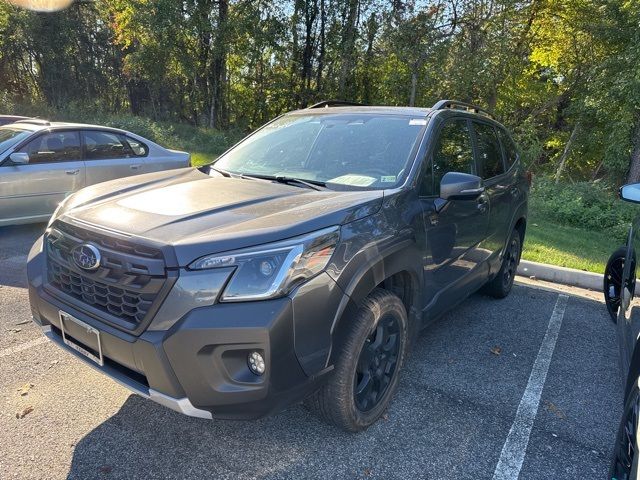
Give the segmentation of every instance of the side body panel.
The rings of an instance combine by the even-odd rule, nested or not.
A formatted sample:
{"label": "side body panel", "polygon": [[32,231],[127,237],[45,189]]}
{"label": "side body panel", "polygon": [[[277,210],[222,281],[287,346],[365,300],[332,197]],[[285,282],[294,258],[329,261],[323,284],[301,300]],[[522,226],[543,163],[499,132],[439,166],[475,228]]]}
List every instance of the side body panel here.
{"label": "side body panel", "polygon": [[51,215],[58,205],[67,195],[80,189],[85,185],[85,169],[82,160],[74,161],[19,165],[6,165],[0,166],[0,225],[7,225],[29,221],[44,221]]}

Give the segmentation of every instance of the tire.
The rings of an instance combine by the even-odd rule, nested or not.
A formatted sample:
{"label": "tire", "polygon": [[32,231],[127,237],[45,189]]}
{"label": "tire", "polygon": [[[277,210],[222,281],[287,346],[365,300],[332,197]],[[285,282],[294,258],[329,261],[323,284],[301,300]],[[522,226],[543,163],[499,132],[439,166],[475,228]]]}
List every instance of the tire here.
{"label": "tire", "polygon": [[504,298],[509,295],[512,288],[522,251],[520,232],[514,229],[509,239],[501,267],[496,276],[483,287],[482,292],[495,298]]}
{"label": "tire", "polygon": [[634,388],[631,392],[625,406],[621,422],[618,431],[611,465],[609,478],[619,480],[628,480],[636,478],[635,474],[632,474],[638,463],[638,438],[636,437],[640,412],[640,398],[638,388]]}
{"label": "tire", "polygon": [[610,256],[606,266],[603,281],[603,290],[606,307],[613,322],[617,324],[617,317],[620,304],[622,288],[622,281],[624,265],[627,250],[627,246],[621,246]]}
{"label": "tire", "polygon": [[377,288],[367,297],[353,319],[349,319],[343,343],[338,353],[333,374],[319,390],[305,400],[305,405],[325,421],[346,431],[355,432],[364,430],[375,422],[384,414],[398,386],[399,373],[404,363],[407,353],[409,328],[406,310],[400,298],[385,290]]}

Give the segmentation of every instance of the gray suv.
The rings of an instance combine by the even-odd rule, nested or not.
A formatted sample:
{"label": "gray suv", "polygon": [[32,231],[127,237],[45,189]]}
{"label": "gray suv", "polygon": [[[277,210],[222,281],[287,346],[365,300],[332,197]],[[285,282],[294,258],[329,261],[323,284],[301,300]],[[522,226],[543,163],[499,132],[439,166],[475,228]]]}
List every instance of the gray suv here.
{"label": "gray suv", "polygon": [[259,418],[302,400],[328,422],[350,431],[362,430],[376,421],[390,404],[412,341],[424,326],[480,288],[494,297],[505,297],[511,289],[525,233],[529,184],[512,139],[501,124],[479,108],[453,101],[440,101],[432,108],[376,107],[327,102],[280,116],[227,151],[210,167],[153,173],[90,186],[67,198],[58,208],[42,237],[34,244],[28,259],[29,292],[34,320],[52,341],[137,393],[180,412],[197,417],[241,419]]}

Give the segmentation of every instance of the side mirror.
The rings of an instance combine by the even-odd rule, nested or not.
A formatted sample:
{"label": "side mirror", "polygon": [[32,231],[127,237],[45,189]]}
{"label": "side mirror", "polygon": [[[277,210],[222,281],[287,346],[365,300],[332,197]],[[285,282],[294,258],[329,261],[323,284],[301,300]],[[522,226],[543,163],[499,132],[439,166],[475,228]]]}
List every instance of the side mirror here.
{"label": "side mirror", "polygon": [[10,155],[9,158],[14,165],[24,165],[29,163],[29,157],[28,153],[22,152],[15,152]]}
{"label": "side mirror", "polygon": [[619,191],[619,195],[621,199],[627,201],[635,203],[640,203],[640,182],[635,184],[630,184],[622,186]]}
{"label": "side mirror", "polygon": [[443,200],[476,200],[484,191],[481,178],[477,176],[465,173],[455,172],[447,172],[442,178],[440,184],[440,198]]}

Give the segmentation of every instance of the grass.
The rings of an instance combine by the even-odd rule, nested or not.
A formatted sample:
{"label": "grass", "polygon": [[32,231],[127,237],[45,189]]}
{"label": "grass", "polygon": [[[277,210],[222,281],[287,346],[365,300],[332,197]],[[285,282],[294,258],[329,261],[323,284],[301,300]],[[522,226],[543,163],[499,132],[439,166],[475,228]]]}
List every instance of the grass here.
{"label": "grass", "polygon": [[597,273],[603,273],[609,256],[619,246],[620,242],[612,240],[611,236],[603,232],[591,231],[569,226],[559,225],[535,214],[529,217],[522,259]]}

